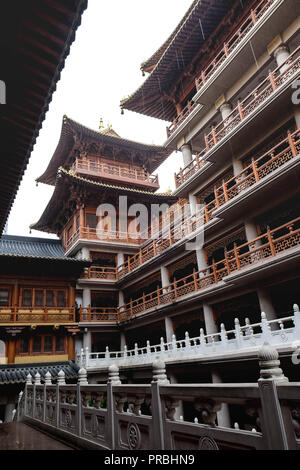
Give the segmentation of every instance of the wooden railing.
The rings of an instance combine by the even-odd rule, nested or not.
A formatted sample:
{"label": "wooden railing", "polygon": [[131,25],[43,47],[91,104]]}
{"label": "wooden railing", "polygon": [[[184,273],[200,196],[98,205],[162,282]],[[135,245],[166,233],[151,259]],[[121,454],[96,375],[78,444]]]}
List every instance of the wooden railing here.
{"label": "wooden railing", "polygon": [[253,111],[262,103],[300,68],[300,46],[298,46],[294,52],[289,56],[287,60],[273,71],[271,71],[266,79],[246,97],[243,101],[239,102],[235,109],[208,134],[205,137],[206,150],[208,151],[239,124],[247,118],[252,111]]}
{"label": "wooden railing", "polygon": [[251,10],[251,13],[241,25],[234,33],[229,40],[225,42],[222,48],[206,68],[202,70],[200,75],[195,81],[197,91],[199,91],[202,86],[205,85],[208,80],[215,72],[225,61],[227,59],[248,33],[255,26],[257,22],[264,14],[274,2],[276,0],[262,0],[255,9]]}
{"label": "wooden railing", "polygon": [[119,321],[119,307],[80,307],[80,322],[108,322],[112,321],[115,322]]}
{"label": "wooden railing", "polygon": [[[251,10],[251,14],[247,18],[228,40],[224,44],[221,49],[207,67],[201,71],[201,73],[199,77],[195,79],[195,83],[197,92],[209,79],[231,54],[257,22],[275,1],[276,0],[262,0],[255,9]],[[167,129],[167,137],[169,138],[172,134],[177,129],[178,125],[186,119],[197,105],[195,102],[189,101],[185,107],[178,115]]]}
{"label": "wooden railing", "polygon": [[169,136],[177,129],[178,125],[186,119],[195,108],[198,104],[191,101],[188,102],[188,103],[178,115],[172,122],[170,126],[166,128],[167,132],[167,137],[171,137]]}
{"label": "wooden railing", "polygon": [[129,257],[126,262],[118,267],[118,277],[119,279],[134,269],[155,256],[161,253],[169,247],[173,245],[178,241],[181,240],[190,234],[194,232],[204,224],[204,215],[202,211],[199,214],[190,216],[182,222],[180,218],[180,223],[166,229],[162,230],[162,234],[156,238],[155,238],[147,245],[139,250],[139,252]]}
{"label": "wooden railing", "polygon": [[[268,77],[253,91],[241,102],[236,107],[225,120],[221,121],[209,134],[205,136],[205,147],[187,166],[180,170],[178,174],[175,174],[175,183],[177,188],[186,181],[201,168],[207,163],[206,157],[206,153],[212,148],[224,137],[247,117],[254,110],[263,102],[282,84],[292,76],[300,67],[300,45],[289,57],[285,62],[278,67],[272,72],[270,72]],[[286,69],[281,72],[284,67]]]}
{"label": "wooden railing", "polygon": [[0,323],[42,323],[46,322],[51,323],[68,323],[76,321],[75,316],[75,308],[71,307],[0,307]]}
{"label": "wooden railing", "polygon": [[272,230],[268,229],[266,233],[240,246],[234,245],[234,249],[225,252],[225,257],[223,260],[213,264],[202,270],[189,275],[166,286],[158,289],[137,299],[131,301],[120,308],[120,321],[124,321],[133,317],[138,314],[154,307],[173,302],[182,297],[194,292],[202,290],[210,286],[221,282],[223,278],[231,273],[250,266],[267,258],[275,256],[290,248],[300,245],[300,217]]}
{"label": "wooden railing", "polygon": [[243,191],[252,186],[271,173],[288,161],[294,158],[300,154],[300,129],[291,134],[289,132],[287,138],[283,140],[263,155],[253,161],[240,173],[231,178],[218,187],[214,187],[215,199],[206,205],[198,212],[198,216],[194,215],[189,218],[186,222],[180,222],[179,226],[173,227],[166,233],[153,240],[133,256],[129,257],[127,261],[118,268],[118,277],[120,278],[149,259],[159,254],[173,244],[175,239],[182,238],[196,229],[203,223],[207,223],[213,219],[213,212]]}
{"label": "wooden railing", "polygon": [[88,227],[79,227],[70,237],[66,243],[66,250],[70,249],[75,243],[77,240],[81,239],[103,241],[108,241],[124,243],[135,244],[140,244],[144,241],[139,233],[132,233],[117,231],[106,231]]}
{"label": "wooden railing", "polygon": [[99,279],[112,280],[116,280],[117,278],[117,268],[115,267],[106,267],[92,266],[90,267],[85,269],[83,276],[83,278],[88,279]]}
{"label": "wooden railing", "polygon": [[79,173],[84,172],[96,176],[102,176],[118,178],[124,178],[131,179],[136,182],[141,182],[153,185],[159,187],[158,175],[152,175],[148,172],[142,169],[134,168],[129,168],[121,164],[105,163],[96,162],[92,160],[88,159],[86,160],[77,158],[73,165],[72,169],[74,173]]}

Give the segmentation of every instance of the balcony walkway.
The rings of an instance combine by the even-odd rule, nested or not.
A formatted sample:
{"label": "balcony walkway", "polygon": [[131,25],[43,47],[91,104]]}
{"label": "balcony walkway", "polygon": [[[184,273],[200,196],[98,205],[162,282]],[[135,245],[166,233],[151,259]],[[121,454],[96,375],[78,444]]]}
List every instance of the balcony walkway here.
{"label": "balcony walkway", "polygon": [[74,448],[59,441],[21,422],[14,422],[10,423],[5,423],[0,425],[0,451],[7,450],[9,451],[14,450],[74,450]]}

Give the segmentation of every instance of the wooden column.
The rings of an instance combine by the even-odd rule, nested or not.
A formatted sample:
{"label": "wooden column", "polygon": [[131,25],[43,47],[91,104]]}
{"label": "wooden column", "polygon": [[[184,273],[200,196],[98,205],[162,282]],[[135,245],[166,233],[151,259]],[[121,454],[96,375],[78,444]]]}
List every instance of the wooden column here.
{"label": "wooden column", "polygon": [[68,360],[75,360],[75,347],[74,336],[68,336]]}
{"label": "wooden column", "polygon": [[14,337],[10,337],[8,341],[8,353],[7,351],[8,362],[9,364],[13,364],[15,362],[16,344],[16,340]]}
{"label": "wooden column", "polygon": [[75,304],[75,287],[69,286],[69,307],[73,307]]}
{"label": "wooden column", "polygon": [[17,279],[13,287],[12,297],[12,301],[11,305],[14,306],[18,306],[18,282]]}

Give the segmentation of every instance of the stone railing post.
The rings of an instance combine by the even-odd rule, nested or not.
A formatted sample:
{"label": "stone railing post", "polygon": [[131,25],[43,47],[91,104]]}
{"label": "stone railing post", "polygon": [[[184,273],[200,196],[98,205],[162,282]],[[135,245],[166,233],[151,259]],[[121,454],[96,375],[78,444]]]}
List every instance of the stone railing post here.
{"label": "stone railing post", "polygon": [[151,448],[158,450],[164,450],[164,434],[163,423],[162,406],[159,389],[159,385],[169,385],[169,381],[167,377],[166,372],[165,363],[160,360],[154,361],[152,366],[153,372],[153,378],[151,384],[151,389],[152,401],[151,405],[152,415],[152,423],[154,431],[153,436],[153,440]]}
{"label": "stone railing post", "polygon": [[115,438],[116,440],[115,432],[116,428],[115,427],[115,403],[113,390],[113,386],[121,385],[119,374],[119,368],[115,365],[111,365],[108,369],[107,394],[107,417],[105,433],[106,434],[105,439],[110,449],[115,449]]}
{"label": "stone railing post", "polygon": [[87,371],[82,366],[81,368],[78,372],[78,377],[76,395],[77,406],[76,423],[76,431],[78,436],[80,437],[82,433],[82,405],[81,390],[81,386],[84,385],[88,385],[87,375]]}
{"label": "stone railing post", "polygon": [[261,312],[261,323],[262,335],[263,343],[268,342],[266,343],[271,343],[272,341],[272,337],[271,328],[269,324],[265,313],[263,312]]}
{"label": "stone railing post", "polygon": [[242,346],[242,333],[239,320],[238,318],[235,318],[234,322],[235,324],[235,336],[237,348],[240,349]]}
{"label": "stone railing post", "polygon": [[28,386],[32,385],[32,377],[30,373],[28,373],[28,375],[26,377],[25,391],[24,406],[24,416],[28,415],[27,414],[28,408]]}
{"label": "stone railing post", "polygon": [[[17,415],[17,421],[20,421],[21,417],[21,403],[23,396],[23,392],[22,390],[19,394],[18,398]],[[24,412],[23,413],[24,415]]]}
{"label": "stone railing post", "polygon": [[300,315],[299,306],[296,304],[294,304],[293,307],[294,316],[293,320],[294,324],[294,340],[299,340],[300,338]]}
{"label": "stone railing post", "polygon": [[60,385],[66,385],[65,378],[65,372],[62,370],[60,370],[57,376],[57,384]]}
{"label": "stone railing post", "polygon": [[[258,355],[260,370],[260,378],[258,384],[260,393],[261,403],[260,417],[262,432],[267,444],[269,450],[285,450],[289,449],[288,438],[285,425],[286,419],[284,419],[277,393],[277,386],[283,385],[288,383],[288,379],[283,374],[280,364],[278,352],[273,346],[265,342],[259,351]],[[288,414],[284,413],[286,418]]]}
{"label": "stone railing post", "polygon": [[88,383],[87,377],[87,373],[86,369],[82,368],[78,371],[78,381],[77,383],[81,385],[87,385]]}
{"label": "stone railing post", "polygon": [[206,350],[206,339],[205,335],[204,330],[202,327],[200,330],[200,347],[203,354],[205,354]]}
{"label": "stone railing post", "polygon": [[46,374],[45,373],[45,378],[43,392],[43,422],[47,421],[46,420],[46,406],[47,396],[47,392],[46,390],[48,385],[52,385],[51,377],[52,379],[52,377],[50,372],[48,370]]}
{"label": "stone railing post", "polygon": [[222,323],[220,327],[221,338],[222,346],[225,349],[227,349],[228,344],[228,340],[227,331],[226,333],[225,325]]}

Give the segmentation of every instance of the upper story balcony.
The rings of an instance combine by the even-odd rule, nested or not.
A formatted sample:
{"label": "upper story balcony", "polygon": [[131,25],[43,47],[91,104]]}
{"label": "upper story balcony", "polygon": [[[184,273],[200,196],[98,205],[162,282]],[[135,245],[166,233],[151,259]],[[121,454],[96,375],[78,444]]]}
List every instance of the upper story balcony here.
{"label": "upper story balcony", "polygon": [[75,243],[81,240],[88,241],[107,242],[130,245],[140,245],[144,241],[139,233],[133,233],[117,231],[105,230],[99,230],[95,228],[87,227],[79,227],[67,240],[65,244],[65,248],[67,252],[75,245]]}
{"label": "upper story balcony", "polygon": [[283,31],[288,28],[295,18],[292,13],[293,9],[297,9],[297,3],[293,0],[262,0],[249,14],[247,18],[240,24],[236,28],[231,35],[221,47],[217,50],[216,54],[201,71],[195,81],[196,94],[192,99],[178,115],[167,129],[168,144],[172,141],[173,134],[176,134],[177,141],[180,136],[181,129],[185,128],[182,124],[186,121],[192,127],[208,110],[208,106],[217,101],[221,93],[227,93],[229,89],[233,86],[237,79],[236,77],[242,77],[253,64],[253,56],[248,47],[251,40],[251,49],[257,58],[265,53],[269,44],[279,32]]}
{"label": "upper story balcony", "polygon": [[[158,237],[153,240],[139,250],[139,252],[128,258],[126,262],[118,268],[118,278],[120,279],[127,274],[154,257],[160,254],[168,248],[197,230],[198,228],[214,219],[214,212],[250,188],[258,184],[262,181],[269,175],[280,169],[286,163],[299,157],[300,151],[300,131],[299,129],[292,134],[288,133],[287,137],[267,152],[256,159],[252,159],[251,164],[244,168],[242,172],[238,174],[214,188],[215,197],[213,201],[204,205],[197,214],[189,217],[185,220],[179,219],[179,223],[175,224]],[[198,168],[197,159],[192,162],[195,166],[188,165],[186,173],[182,172],[183,177],[188,177],[193,167],[196,172]]]}
{"label": "upper story balcony", "polygon": [[3,305],[0,309],[0,324],[4,325],[15,324],[21,325],[36,324],[72,324],[76,322],[75,313],[75,308],[71,307],[15,307],[9,306],[5,307]]}
{"label": "upper story balcony", "polygon": [[82,277],[84,279],[89,279],[93,280],[95,279],[99,280],[112,281],[116,281],[118,277],[117,268],[115,267],[108,267],[92,266],[90,267],[85,269],[84,273]]}
{"label": "upper story balcony", "polygon": [[120,321],[125,321],[141,313],[150,309],[172,303],[185,296],[192,293],[196,293],[219,283],[225,278],[233,273],[239,273],[253,265],[260,263],[264,263],[267,259],[274,258],[278,255],[294,247],[299,247],[300,241],[300,217],[272,230],[270,230],[249,242],[239,246],[235,245],[233,250],[225,251],[225,258],[217,263],[213,262],[213,264],[202,270],[189,275],[166,286],[139,298],[131,301],[119,309],[119,315]]}
{"label": "upper story balcony", "polygon": [[152,175],[141,167],[133,166],[126,164],[110,162],[104,163],[99,161],[95,158],[77,158],[72,167],[73,174],[87,175],[116,182],[136,185],[145,187],[149,190],[157,190],[159,187],[158,175]]}
{"label": "upper story balcony", "polygon": [[215,127],[211,131],[210,133],[204,136],[205,146],[186,167],[182,169],[175,176],[175,182],[177,190],[183,184],[187,182],[193,175],[203,168],[204,165],[208,163],[208,153],[235,130],[237,131],[240,125],[245,124],[261,104],[266,102],[275,93],[279,90],[281,86],[290,80],[290,78],[296,75],[300,68],[300,45],[281,66],[270,72],[267,78],[241,101],[231,113]]}

